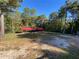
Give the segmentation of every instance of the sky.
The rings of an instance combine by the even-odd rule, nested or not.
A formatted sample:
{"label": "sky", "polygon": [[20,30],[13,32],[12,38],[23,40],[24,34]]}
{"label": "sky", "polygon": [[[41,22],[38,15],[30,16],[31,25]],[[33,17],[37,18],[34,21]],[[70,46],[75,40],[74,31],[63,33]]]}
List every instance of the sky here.
{"label": "sky", "polygon": [[34,8],[36,9],[36,15],[42,15],[42,14],[47,16],[47,18],[50,14],[50,13],[58,11],[61,6],[64,5],[65,1],[66,0],[25,0],[21,3],[21,7],[19,7],[19,11],[22,12],[24,11],[22,10],[26,7],[31,8],[29,9]]}

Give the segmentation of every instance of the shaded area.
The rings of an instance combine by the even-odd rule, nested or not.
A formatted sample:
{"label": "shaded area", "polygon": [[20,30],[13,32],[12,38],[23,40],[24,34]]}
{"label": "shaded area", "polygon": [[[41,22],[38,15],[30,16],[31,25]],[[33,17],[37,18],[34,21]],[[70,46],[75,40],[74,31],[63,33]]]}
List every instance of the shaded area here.
{"label": "shaded area", "polygon": [[60,34],[58,33],[56,33],[52,32],[54,33],[50,32],[27,32],[19,34],[16,35],[20,38],[28,38],[33,39],[37,38],[35,39],[40,38],[47,38],[54,37]]}
{"label": "shaded area", "polygon": [[[75,41],[73,42],[69,42],[74,40],[72,39],[75,39],[75,36],[70,35],[66,35],[58,33],[42,32],[35,32],[31,33],[25,33],[21,35],[18,35],[18,37],[23,38],[28,38],[32,39],[33,42],[36,42],[40,44],[40,45],[43,44],[51,45],[53,48],[53,46],[59,48],[61,48],[68,52],[68,54],[58,53],[56,52],[55,54],[54,51],[46,50],[41,51],[43,52],[43,55],[37,58],[38,59],[79,59],[78,54],[79,56],[79,48],[76,46],[75,48]],[[67,48],[63,47],[66,46],[67,46]],[[72,44],[70,43],[74,43],[74,45]],[[45,48],[49,48],[49,49],[51,48],[47,47]],[[78,39],[78,38],[77,37],[77,39]],[[56,44],[57,44],[57,45],[56,46]]]}
{"label": "shaded area", "polygon": [[79,53],[79,48],[73,46],[68,49],[64,49],[68,52],[68,54],[58,53],[60,54],[52,52],[47,50],[43,50],[44,55],[36,59],[46,59],[44,58],[49,59],[79,59],[79,55],[78,57]]}
{"label": "shaded area", "polygon": [[62,37],[60,33],[44,32],[36,32],[28,33],[30,32],[26,33],[28,32],[21,34],[18,35],[19,38],[28,38],[32,40],[33,42],[37,42],[41,44],[41,43],[46,44],[47,44],[58,47],[62,48],[66,48],[70,46],[69,42],[66,40],[70,39],[71,39],[71,38],[63,36]]}

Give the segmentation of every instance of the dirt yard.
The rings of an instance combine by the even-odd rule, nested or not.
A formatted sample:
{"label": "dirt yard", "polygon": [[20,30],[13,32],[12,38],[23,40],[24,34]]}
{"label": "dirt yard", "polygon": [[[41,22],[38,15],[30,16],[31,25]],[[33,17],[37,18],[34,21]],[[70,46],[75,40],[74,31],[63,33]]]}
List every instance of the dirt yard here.
{"label": "dirt yard", "polygon": [[[72,47],[78,47],[79,42],[78,38],[79,38],[78,36],[67,35],[63,35],[58,33],[54,33],[42,32],[37,32],[33,33],[28,33],[14,34],[10,33],[5,35],[5,36],[4,40],[1,40],[0,43],[0,59],[60,59],[58,58],[63,59],[63,58],[60,58],[60,56],[62,57],[64,55],[66,55],[66,56],[70,54],[69,48]],[[69,59],[65,57],[65,56],[63,57],[67,59]],[[73,58],[71,55],[72,59],[73,59]],[[74,58],[76,58],[75,56]],[[65,46],[67,47],[64,47]]]}

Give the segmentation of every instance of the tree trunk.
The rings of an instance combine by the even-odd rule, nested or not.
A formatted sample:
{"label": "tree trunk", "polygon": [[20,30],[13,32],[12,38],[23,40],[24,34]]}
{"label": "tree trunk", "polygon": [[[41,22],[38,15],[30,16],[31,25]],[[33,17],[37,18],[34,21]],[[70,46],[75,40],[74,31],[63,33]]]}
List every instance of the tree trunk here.
{"label": "tree trunk", "polygon": [[0,39],[3,39],[4,37],[4,15],[2,13],[0,16]]}

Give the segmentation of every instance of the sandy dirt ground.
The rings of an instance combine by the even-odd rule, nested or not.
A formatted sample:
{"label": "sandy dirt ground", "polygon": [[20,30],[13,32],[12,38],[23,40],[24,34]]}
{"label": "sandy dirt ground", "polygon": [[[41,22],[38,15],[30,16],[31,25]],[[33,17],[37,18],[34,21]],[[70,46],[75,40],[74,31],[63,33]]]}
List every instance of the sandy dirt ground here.
{"label": "sandy dirt ground", "polygon": [[[47,33],[42,33],[44,32],[40,33],[36,33],[28,34],[29,33],[25,34],[20,34],[19,37],[17,33],[17,35],[13,34],[10,34],[6,35],[5,40],[1,40],[0,43],[0,59],[40,59],[49,58],[47,59],[51,58],[55,58],[51,56],[55,56],[55,57],[60,55],[63,54],[68,54],[68,53],[65,49],[68,49],[66,48],[64,49],[63,47],[58,47],[58,46],[54,44],[50,44],[51,39],[52,40],[55,40],[55,38],[59,38],[61,40],[61,39],[66,40],[67,40],[67,41],[69,45],[70,46],[75,45],[73,46],[78,46],[79,42],[78,44],[79,40],[79,37],[78,36],[66,35],[56,34],[54,35],[50,33],[51,34]],[[61,45],[63,45],[61,41],[60,46]],[[31,37],[26,37],[29,36]]]}

